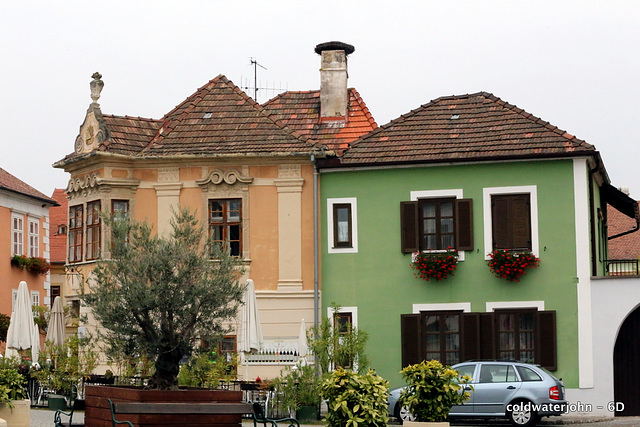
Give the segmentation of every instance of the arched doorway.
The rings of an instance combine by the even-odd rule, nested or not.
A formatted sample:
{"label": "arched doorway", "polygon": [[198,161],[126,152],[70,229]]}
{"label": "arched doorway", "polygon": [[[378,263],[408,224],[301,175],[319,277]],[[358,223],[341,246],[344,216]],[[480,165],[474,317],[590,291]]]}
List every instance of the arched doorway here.
{"label": "arched doorway", "polygon": [[624,410],[615,413],[618,416],[640,416],[640,393],[638,393],[638,384],[640,384],[640,308],[636,308],[625,320],[620,329],[614,348],[614,398],[616,402],[622,402],[624,405]]}

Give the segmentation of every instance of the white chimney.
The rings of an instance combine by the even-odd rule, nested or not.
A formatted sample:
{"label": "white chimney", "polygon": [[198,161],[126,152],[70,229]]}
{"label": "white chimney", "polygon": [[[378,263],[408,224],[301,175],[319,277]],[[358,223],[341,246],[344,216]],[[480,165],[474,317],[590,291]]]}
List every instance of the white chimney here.
{"label": "white chimney", "polygon": [[320,70],[321,78],[320,98],[321,102],[321,106],[320,113],[321,117],[338,117],[345,118],[347,114],[348,99],[347,78],[348,80],[347,60],[347,56],[355,51],[354,46],[344,43],[335,41],[318,44],[315,48],[315,52],[321,55],[321,66]]}

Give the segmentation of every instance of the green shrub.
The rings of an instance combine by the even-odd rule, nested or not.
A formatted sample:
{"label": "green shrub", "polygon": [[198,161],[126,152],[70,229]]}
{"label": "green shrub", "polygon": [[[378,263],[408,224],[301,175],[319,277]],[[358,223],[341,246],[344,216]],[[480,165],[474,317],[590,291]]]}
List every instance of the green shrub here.
{"label": "green shrub", "polygon": [[282,372],[280,376],[273,381],[273,385],[278,392],[279,397],[278,402],[280,405],[279,410],[282,412],[292,414],[303,406],[316,406],[320,404],[320,378],[316,375],[314,366],[299,364],[291,368],[287,368]]}
{"label": "green shrub", "polygon": [[438,360],[431,360],[408,366],[400,372],[408,384],[407,388],[401,393],[400,400],[401,405],[408,407],[411,413],[415,416],[417,421],[428,422],[438,422],[445,421],[452,406],[461,404],[471,397],[468,392],[462,390],[460,384],[464,384],[472,379],[467,376],[460,377],[457,371],[443,365]]}
{"label": "green shrub", "polygon": [[11,408],[11,400],[21,400],[26,398],[26,393],[24,388],[26,381],[24,377],[15,369],[0,369],[0,403],[4,403]]}
{"label": "green shrub", "polygon": [[388,397],[388,382],[376,374],[372,369],[361,375],[351,371],[339,368],[328,376],[321,384],[321,397],[328,400],[327,424],[332,427],[386,426],[388,419],[387,403]]}

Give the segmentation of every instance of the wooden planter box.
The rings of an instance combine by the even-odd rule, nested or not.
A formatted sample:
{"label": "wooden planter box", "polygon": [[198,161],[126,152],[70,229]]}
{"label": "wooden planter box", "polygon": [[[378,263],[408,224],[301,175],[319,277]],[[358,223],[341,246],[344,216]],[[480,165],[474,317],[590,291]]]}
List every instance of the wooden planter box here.
{"label": "wooden planter box", "polygon": [[[242,391],[214,390],[195,388],[182,388],[178,390],[145,390],[140,387],[124,386],[87,385],[85,389],[85,425],[95,427],[108,427],[112,425],[110,408],[107,399],[111,399],[114,402],[180,402],[189,403],[214,402],[239,403],[242,399]],[[188,427],[202,427],[206,425],[225,427],[236,427],[241,426],[243,416],[234,414],[133,414],[125,415],[116,415],[117,420],[129,420],[136,426],[144,426],[167,427],[171,426]]]}

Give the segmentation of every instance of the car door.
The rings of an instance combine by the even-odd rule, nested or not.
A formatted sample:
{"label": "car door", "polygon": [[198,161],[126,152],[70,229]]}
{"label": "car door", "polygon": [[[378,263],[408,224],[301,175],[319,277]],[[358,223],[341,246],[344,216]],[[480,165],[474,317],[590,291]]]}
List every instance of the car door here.
{"label": "car door", "polygon": [[478,371],[478,378],[474,385],[473,401],[474,413],[480,415],[486,415],[491,414],[500,415],[504,415],[505,411],[505,406],[519,390],[522,384],[517,375],[513,366],[510,364],[485,363],[480,365]]}
{"label": "car door", "polygon": [[457,365],[454,369],[458,372],[460,376],[468,376],[472,379],[470,385],[463,384],[461,385],[464,391],[468,392],[471,398],[461,405],[456,405],[451,408],[450,415],[469,415],[474,413],[473,404],[473,397],[474,393],[472,388],[475,376],[475,372],[477,364],[475,363],[464,363],[466,364]]}

